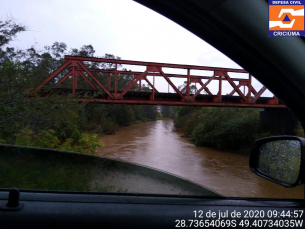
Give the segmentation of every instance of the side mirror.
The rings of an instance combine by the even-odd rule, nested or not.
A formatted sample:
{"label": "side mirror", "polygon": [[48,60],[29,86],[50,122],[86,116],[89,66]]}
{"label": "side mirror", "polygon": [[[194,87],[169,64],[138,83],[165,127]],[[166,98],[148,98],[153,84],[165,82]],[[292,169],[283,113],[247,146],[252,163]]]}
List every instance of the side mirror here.
{"label": "side mirror", "polygon": [[253,145],[252,150],[250,155],[250,159],[249,163],[251,171],[259,176],[286,187],[294,187],[304,183],[305,161],[305,139],[303,138],[292,136],[276,136],[274,137],[263,138],[256,141]]}

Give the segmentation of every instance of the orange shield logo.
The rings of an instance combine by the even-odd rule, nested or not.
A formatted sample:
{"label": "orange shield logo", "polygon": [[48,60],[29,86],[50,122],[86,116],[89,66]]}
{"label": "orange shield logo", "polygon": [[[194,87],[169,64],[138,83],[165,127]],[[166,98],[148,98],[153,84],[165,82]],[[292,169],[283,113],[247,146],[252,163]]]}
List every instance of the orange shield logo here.
{"label": "orange shield logo", "polygon": [[[304,25],[304,6],[303,1],[273,1],[269,0],[269,36],[305,36]],[[280,4],[283,3],[283,5]]]}

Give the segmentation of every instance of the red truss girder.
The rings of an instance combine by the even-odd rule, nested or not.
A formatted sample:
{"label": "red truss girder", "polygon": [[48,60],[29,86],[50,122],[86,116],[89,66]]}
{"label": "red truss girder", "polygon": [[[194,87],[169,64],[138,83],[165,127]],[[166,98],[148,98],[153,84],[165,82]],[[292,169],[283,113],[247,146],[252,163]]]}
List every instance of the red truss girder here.
{"label": "red truss girder", "polygon": [[[183,105],[206,106],[223,106],[246,107],[275,107],[284,108],[285,106],[275,96],[271,98],[261,98],[262,93],[267,89],[263,86],[258,92],[252,87],[252,77],[249,73],[248,79],[242,78],[231,78],[228,73],[248,73],[244,70],[238,69],[220,68],[212,67],[159,63],[123,60],[96,58],[73,56],[65,56],[65,62],[39,85],[30,92],[37,92],[44,86],[54,79],[64,70],[68,68],[68,73],[54,84],[53,88],[57,87],[70,77],[72,76],[72,91],[73,95],[77,95],[77,79],[82,78],[96,91],[100,90],[104,91],[104,95],[93,99],[86,99],[78,95],[78,99],[82,101],[86,101],[104,103],[113,103],[167,105]],[[173,89],[176,93],[160,93],[156,88],[155,81],[155,77],[163,77],[166,81]],[[111,63],[115,65],[115,69],[97,69],[87,68],[85,64],[87,61],[94,62]],[[133,79],[126,84],[119,92],[118,90],[118,74],[126,74],[133,75]],[[120,70],[117,67],[121,64],[146,66],[145,72]],[[172,77],[179,78],[185,78],[186,84],[184,88],[179,90],[171,80]],[[187,69],[187,74],[169,74],[164,72],[163,68],[168,68]],[[206,70],[215,72],[212,76],[191,75],[190,70]],[[233,89],[230,94],[222,95],[222,81],[226,81],[231,85]],[[94,76],[94,72],[108,73],[106,77],[108,78],[106,86]],[[208,87],[213,80],[218,80],[218,93],[213,95]],[[142,80],[147,82],[153,90],[150,92],[141,92],[141,84]],[[190,95],[190,86],[195,83],[195,93]],[[139,92],[134,92],[130,90],[137,84],[139,84]],[[111,85],[111,79],[114,75],[114,91],[110,91]],[[153,76],[153,83],[148,80],[146,76]],[[208,95],[199,94],[204,90]],[[245,92],[245,87],[249,88],[246,95]],[[200,86],[199,90],[196,85]],[[232,96],[235,94],[239,96]]]}

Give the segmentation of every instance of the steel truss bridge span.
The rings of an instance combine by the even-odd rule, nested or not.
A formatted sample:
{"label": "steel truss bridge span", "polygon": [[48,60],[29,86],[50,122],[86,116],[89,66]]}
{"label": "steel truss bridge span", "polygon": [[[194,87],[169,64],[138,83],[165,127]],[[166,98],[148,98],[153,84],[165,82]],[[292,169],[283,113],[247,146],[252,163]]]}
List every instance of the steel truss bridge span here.
{"label": "steel truss bridge span", "polygon": [[[260,97],[268,89],[264,86],[258,91],[252,86],[252,76],[243,69],[236,69],[212,67],[172,64],[110,59],[73,56],[65,56],[65,62],[45,79],[42,83],[35,88],[27,90],[31,92],[37,92],[42,96],[46,95],[46,92],[41,92],[44,87],[51,84],[52,89],[47,92],[50,93],[56,91],[63,93],[72,93],[78,100],[99,103],[136,104],[167,105],[211,106],[232,107],[248,107],[265,108],[269,107],[278,108],[287,108],[277,97]],[[156,76],[164,79],[168,87],[168,92],[160,92],[157,90],[158,86],[155,81]],[[145,67],[145,71],[130,71],[118,69],[120,65],[133,65]],[[124,87],[118,87],[118,77],[123,74],[128,75],[132,75]],[[191,70],[198,70],[211,71],[213,76],[204,76],[191,74]],[[222,86],[225,81],[232,87],[232,91],[223,96],[222,92]],[[187,74],[176,74],[164,72],[169,68],[186,70]],[[87,67],[89,63],[111,64],[111,68],[107,67],[101,68],[97,67],[93,68]],[[176,86],[172,79],[174,78],[181,78],[186,82],[183,88]],[[232,73],[247,73],[248,78],[235,78],[228,75]],[[82,79],[91,89],[78,88],[78,79]],[[72,80],[72,87],[68,88],[58,88],[68,79]],[[151,87],[151,92],[146,92],[142,91],[142,83],[145,82]],[[217,93],[211,93],[211,83],[217,81]],[[85,95],[92,95],[96,92],[103,92],[93,98],[89,98]],[[169,92],[170,87],[175,93]],[[213,89],[215,92],[215,83]]]}

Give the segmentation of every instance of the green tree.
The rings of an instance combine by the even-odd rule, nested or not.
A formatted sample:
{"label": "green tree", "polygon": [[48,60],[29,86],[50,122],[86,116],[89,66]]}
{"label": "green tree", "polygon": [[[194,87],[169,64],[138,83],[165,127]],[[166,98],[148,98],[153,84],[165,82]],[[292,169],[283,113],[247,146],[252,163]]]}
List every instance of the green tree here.
{"label": "green tree", "polygon": [[[14,37],[16,37],[18,33],[26,31],[26,27],[22,25],[18,24],[11,18],[4,21],[0,21],[0,49],[1,49],[11,41],[12,41]],[[2,50],[1,50],[2,52],[4,51]]]}
{"label": "green tree", "polygon": [[[50,46],[46,46],[40,51],[34,46],[24,50],[16,50],[9,46],[9,42],[20,32],[25,31],[25,27],[19,25],[11,20],[0,22],[0,76],[0,142],[15,143],[33,144],[39,146],[60,147],[61,144],[65,144],[68,148],[75,149],[77,144],[82,144],[81,139],[94,139],[90,137],[84,137],[82,132],[86,130],[101,130],[108,133],[112,133],[117,129],[118,125],[130,125],[134,120],[139,119],[144,121],[148,119],[155,120],[156,116],[156,108],[153,106],[142,106],[138,107],[127,105],[103,105],[79,103],[70,95],[62,95],[54,93],[50,95],[47,93],[52,86],[69,71],[65,70],[45,86],[40,92],[45,93],[43,99],[35,95],[25,91],[25,89],[34,88],[38,85],[64,62],[64,55],[74,55],[88,57],[96,57],[93,45],[83,45],[80,49],[73,48],[69,51],[66,44],[62,42],[55,42]],[[115,70],[115,64],[111,63],[102,63],[90,61],[86,61],[85,64],[88,68],[97,68],[107,70]],[[118,90],[122,89],[133,77],[131,74],[118,74]],[[93,72],[93,74],[106,86],[108,82],[108,73]],[[86,89],[91,89],[87,83],[79,77],[78,82],[78,87]],[[54,135],[54,139],[58,139],[59,143],[47,145],[47,136]],[[72,79],[67,79],[60,87],[72,88]],[[102,58],[115,59],[121,58],[107,53]],[[114,76],[112,76],[111,90],[114,90]],[[142,91],[150,91],[148,87],[143,84]],[[126,71],[120,64],[116,68]],[[138,90],[137,83],[131,90]],[[94,128],[87,128],[94,122]],[[91,82],[98,87],[94,81],[88,77]],[[25,134],[25,139],[21,137],[22,133]]]}
{"label": "green tree", "polygon": [[175,118],[175,115],[176,117],[178,107],[172,106],[161,106],[161,113],[163,117]]}

